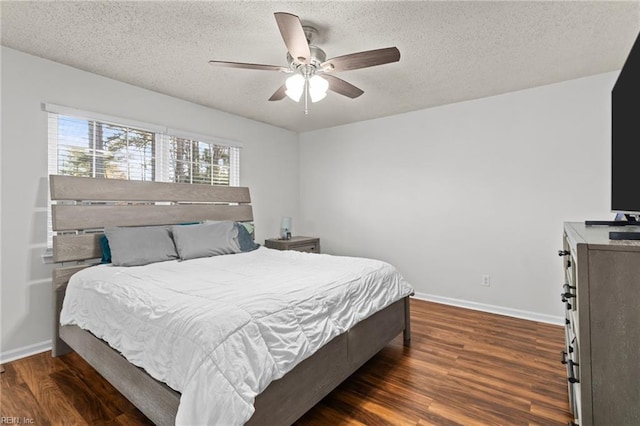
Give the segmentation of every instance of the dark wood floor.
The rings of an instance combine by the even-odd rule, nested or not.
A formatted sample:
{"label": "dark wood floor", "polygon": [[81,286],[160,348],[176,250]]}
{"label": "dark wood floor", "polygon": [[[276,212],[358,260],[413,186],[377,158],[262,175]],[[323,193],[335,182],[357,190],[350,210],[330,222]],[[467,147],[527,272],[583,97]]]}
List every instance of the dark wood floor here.
{"label": "dark wood floor", "polygon": [[[563,332],[561,327],[426,302],[412,300],[412,346],[408,348],[402,346],[401,337],[395,340],[297,422],[297,426],[324,425],[566,425],[569,420],[566,381],[559,355],[563,345]],[[32,419],[36,425],[147,425],[151,423],[88,365],[74,353],[53,359],[48,352],[6,364],[6,372],[0,375],[0,416]]]}

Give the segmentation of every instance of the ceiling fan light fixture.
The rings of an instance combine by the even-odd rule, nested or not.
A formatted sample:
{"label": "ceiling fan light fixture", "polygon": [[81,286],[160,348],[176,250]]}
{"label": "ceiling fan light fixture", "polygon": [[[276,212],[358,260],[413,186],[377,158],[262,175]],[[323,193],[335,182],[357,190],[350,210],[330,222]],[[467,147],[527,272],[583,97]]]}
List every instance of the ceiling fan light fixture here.
{"label": "ceiling fan light fixture", "polygon": [[327,80],[318,75],[313,75],[309,80],[309,94],[313,103],[317,102],[325,98],[329,87]]}
{"label": "ceiling fan light fixture", "polygon": [[321,91],[320,93],[313,94],[315,93],[310,93],[310,96],[312,103],[315,103],[325,98],[326,96],[326,92],[322,93]]}
{"label": "ceiling fan light fixture", "polygon": [[285,84],[286,86],[286,90],[285,92],[288,97],[296,102],[299,102],[304,91],[306,81],[302,75],[298,74],[294,74],[286,80]]}

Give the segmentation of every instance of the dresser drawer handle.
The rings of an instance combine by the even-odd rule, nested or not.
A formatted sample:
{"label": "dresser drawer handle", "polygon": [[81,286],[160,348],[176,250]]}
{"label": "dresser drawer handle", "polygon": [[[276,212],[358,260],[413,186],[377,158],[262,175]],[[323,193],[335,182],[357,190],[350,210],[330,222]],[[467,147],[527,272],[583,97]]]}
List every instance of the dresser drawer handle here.
{"label": "dresser drawer handle", "polygon": [[579,364],[574,362],[570,359],[569,359],[567,363],[569,364],[568,369],[570,373],[568,378],[568,382],[573,384],[576,383],[580,383],[579,378],[578,380],[575,376],[574,370],[574,366],[579,366]]}

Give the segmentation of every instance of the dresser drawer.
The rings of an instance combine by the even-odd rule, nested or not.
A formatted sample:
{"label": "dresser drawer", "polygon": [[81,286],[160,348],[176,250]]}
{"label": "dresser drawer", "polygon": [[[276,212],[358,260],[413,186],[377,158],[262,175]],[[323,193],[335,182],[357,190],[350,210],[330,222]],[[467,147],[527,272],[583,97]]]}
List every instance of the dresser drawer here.
{"label": "dresser drawer", "polygon": [[580,371],[579,342],[577,306],[578,290],[578,286],[576,274],[576,253],[572,248],[566,234],[563,237],[563,249],[558,252],[562,259],[562,263],[564,279],[561,291],[561,299],[565,307],[565,348],[562,354],[562,363],[565,365],[568,390],[569,408],[574,417],[574,424],[579,424],[581,408],[580,409],[581,394]]}

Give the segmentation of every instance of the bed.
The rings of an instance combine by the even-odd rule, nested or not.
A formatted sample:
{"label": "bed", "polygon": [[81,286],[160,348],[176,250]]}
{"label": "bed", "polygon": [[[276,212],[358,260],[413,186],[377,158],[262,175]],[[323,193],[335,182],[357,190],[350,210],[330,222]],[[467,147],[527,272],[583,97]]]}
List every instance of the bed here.
{"label": "bed", "polygon": [[[53,357],[74,350],[81,356],[156,424],[175,424],[182,395],[135,365],[104,341],[76,325],[60,325],[60,315],[69,279],[76,273],[75,282],[90,271],[101,271],[100,267],[87,269],[103,255],[100,242],[104,228],[116,226],[172,225],[210,220],[217,221],[252,222],[253,215],[248,188],[99,179],[59,176],[50,176],[54,237],[54,261],[61,265],[53,271],[54,329]],[[269,383],[255,398],[252,414],[245,424],[292,424],[401,332],[406,345],[410,343],[409,295],[404,287],[402,296],[389,302],[380,311],[368,312],[366,316],[322,344],[300,362],[296,362],[283,376]],[[286,253],[263,248],[245,255],[254,264],[259,264],[269,257],[292,256],[287,262],[306,261],[305,255],[319,260],[322,255]],[[229,262],[241,259],[239,254],[210,262]],[[340,259],[326,255],[323,261],[334,262]],[[109,268],[103,266],[102,273],[109,272]],[[195,264],[209,262],[199,259]]]}

